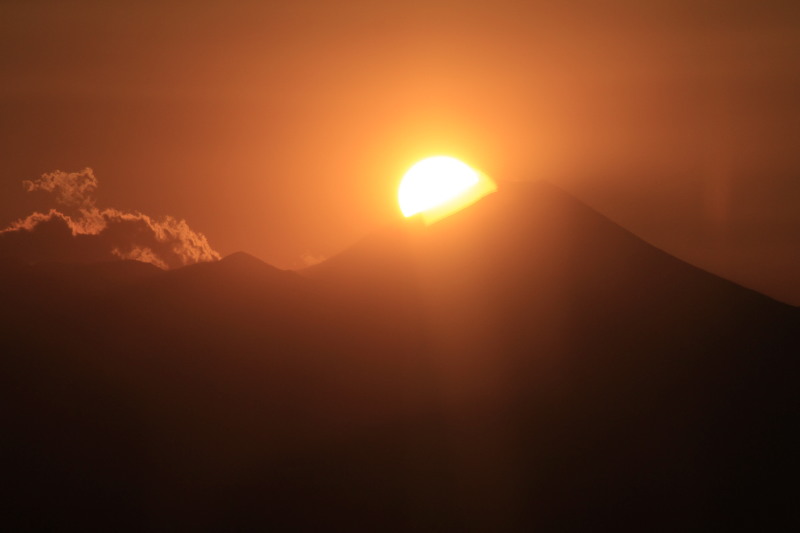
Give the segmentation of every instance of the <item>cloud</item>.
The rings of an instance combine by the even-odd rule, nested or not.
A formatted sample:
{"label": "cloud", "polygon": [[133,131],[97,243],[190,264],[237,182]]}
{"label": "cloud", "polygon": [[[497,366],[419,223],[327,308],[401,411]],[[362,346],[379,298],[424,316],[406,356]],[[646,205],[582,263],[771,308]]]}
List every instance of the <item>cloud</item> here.
{"label": "cloud", "polygon": [[301,255],[301,260],[304,266],[305,267],[309,267],[323,262],[326,258],[324,255],[313,254],[309,252],[306,252]]}
{"label": "cloud", "polygon": [[55,208],[45,213],[37,212],[14,222],[0,232],[0,258],[9,258],[28,263],[47,261],[78,262],[82,263],[121,259],[131,259],[151,263],[162,268],[174,268],[198,262],[218,260],[220,256],[210,245],[204,235],[191,229],[185,221],[168,216],[157,219],[139,212],[126,212],[111,208],[98,209],[92,194],[97,187],[97,179],[89,167],[80,172],[69,173],[58,171],[44,175],[37,180],[22,182],[27,191],[41,190],[55,194],[57,202],[75,211],[66,213]]}
{"label": "cloud", "polygon": [[69,207],[88,208],[94,206],[95,201],[92,195],[98,186],[98,182],[91,168],[87,167],[81,171],[69,173],[58,170],[51,173],[46,173],[36,180],[23,180],[23,187],[29,192],[39,190],[54,193],[58,203]]}

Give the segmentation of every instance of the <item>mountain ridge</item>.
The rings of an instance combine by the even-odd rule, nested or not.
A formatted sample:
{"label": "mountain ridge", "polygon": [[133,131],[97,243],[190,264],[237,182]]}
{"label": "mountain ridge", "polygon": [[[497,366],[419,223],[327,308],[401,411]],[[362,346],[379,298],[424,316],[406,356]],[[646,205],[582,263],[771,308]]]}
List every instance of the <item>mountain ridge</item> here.
{"label": "mountain ridge", "polygon": [[[324,263],[301,272],[279,270],[245,253],[165,272],[144,263],[52,268],[13,266],[0,281],[0,331],[6,350],[1,360],[8,414],[9,479],[14,485],[12,522],[50,527],[69,522],[95,529],[329,529],[333,527],[410,530],[595,530],[598,523],[622,530],[777,526],[793,516],[791,461],[797,444],[788,430],[798,421],[794,403],[800,317],[796,309],[702,271],[651,246],[561,191],[545,185],[501,185],[500,191],[429,227],[410,220],[378,231]],[[118,272],[95,281],[95,270]]]}

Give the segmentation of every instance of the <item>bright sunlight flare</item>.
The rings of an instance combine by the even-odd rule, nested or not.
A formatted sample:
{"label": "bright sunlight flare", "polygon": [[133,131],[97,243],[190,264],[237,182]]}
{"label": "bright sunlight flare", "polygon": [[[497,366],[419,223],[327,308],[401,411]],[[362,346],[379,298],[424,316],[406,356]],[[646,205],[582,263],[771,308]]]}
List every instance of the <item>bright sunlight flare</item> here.
{"label": "bright sunlight flare", "polygon": [[421,213],[426,223],[432,223],[470,205],[482,197],[496,190],[494,182],[482,173],[455,158],[444,156],[436,156],[419,161],[406,172],[399,186],[398,197],[400,208],[404,216],[409,217]]}

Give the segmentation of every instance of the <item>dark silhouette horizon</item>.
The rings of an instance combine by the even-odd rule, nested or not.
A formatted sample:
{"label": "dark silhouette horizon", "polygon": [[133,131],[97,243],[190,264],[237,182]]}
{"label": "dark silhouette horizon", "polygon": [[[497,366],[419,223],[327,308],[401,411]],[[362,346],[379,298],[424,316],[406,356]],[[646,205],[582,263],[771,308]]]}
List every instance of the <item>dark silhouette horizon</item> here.
{"label": "dark silhouette horizon", "polygon": [[411,220],[384,228],[323,263],[300,272],[279,270],[244,252],[171,270],[132,260],[84,264],[0,262],[0,324],[9,467],[4,485],[12,490],[6,523],[16,528],[40,529],[69,525],[86,529],[211,531],[243,529],[469,530],[722,529],[745,526],[771,529],[794,521],[793,468],[799,310],[685,263],[648,244],[559,189],[544,183],[503,184],[498,192],[429,227]]}

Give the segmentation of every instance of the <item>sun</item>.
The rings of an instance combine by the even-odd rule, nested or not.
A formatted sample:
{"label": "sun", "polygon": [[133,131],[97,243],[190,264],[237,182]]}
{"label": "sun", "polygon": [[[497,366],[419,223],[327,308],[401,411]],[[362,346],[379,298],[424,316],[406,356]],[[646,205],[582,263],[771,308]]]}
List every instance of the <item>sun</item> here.
{"label": "sun", "polygon": [[425,223],[432,223],[470,205],[482,197],[496,190],[494,182],[482,173],[459,160],[448,156],[436,156],[424,159],[415,164],[404,174],[398,190],[398,199],[401,211],[406,218],[422,213]]}

